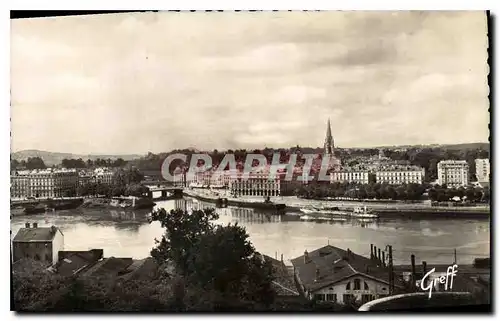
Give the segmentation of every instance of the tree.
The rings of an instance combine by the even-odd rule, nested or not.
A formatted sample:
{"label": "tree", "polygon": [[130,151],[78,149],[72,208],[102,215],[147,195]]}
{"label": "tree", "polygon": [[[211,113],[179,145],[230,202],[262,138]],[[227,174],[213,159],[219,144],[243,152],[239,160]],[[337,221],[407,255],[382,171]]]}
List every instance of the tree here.
{"label": "tree", "polygon": [[45,169],[46,167],[42,158],[38,157],[29,157],[27,161],[26,162],[26,168],[30,170],[35,169]]}
{"label": "tree", "polygon": [[126,165],[127,163],[126,161],[121,158],[119,158],[115,160],[112,165],[114,167],[122,167]]}
{"label": "tree", "polygon": [[141,182],[144,178],[144,176],[137,168],[133,167],[132,168],[122,169],[117,170],[114,175],[113,178],[113,184],[121,187],[125,187],[130,184],[137,184]]}
{"label": "tree", "polygon": [[61,162],[61,166],[64,168],[83,168],[87,167],[87,163],[80,158],[78,159],[63,159]]}
{"label": "tree", "polygon": [[149,190],[146,186],[139,184],[131,184],[127,186],[127,187],[124,191],[124,195],[127,196],[131,196],[142,197],[146,192],[147,194]]}
{"label": "tree", "polygon": [[187,213],[181,210],[173,210],[168,214],[163,208],[152,212],[152,220],[160,222],[165,231],[160,241],[156,240],[157,244],[150,253],[160,266],[169,260],[174,264],[178,273],[191,284],[212,291],[226,299],[230,298],[262,303],[272,303],[274,296],[271,287],[272,268],[269,262],[264,263],[249,241],[245,229],[237,225],[219,226],[211,222],[219,217],[213,209],[194,211]]}
{"label": "tree", "polygon": [[11,170],[13,170],[17,169],[20,165],[19,161],[18,161],[15,159],[11,159],[10,166]]}

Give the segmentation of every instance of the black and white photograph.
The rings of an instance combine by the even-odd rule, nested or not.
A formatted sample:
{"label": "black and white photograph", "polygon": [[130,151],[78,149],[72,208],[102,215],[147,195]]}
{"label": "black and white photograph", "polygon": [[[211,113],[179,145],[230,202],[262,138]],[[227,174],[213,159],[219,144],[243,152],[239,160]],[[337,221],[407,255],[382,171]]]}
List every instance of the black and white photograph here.
{"label": "black and white photograph", "polygon": [[158,11],[94,12],[16,17],[10,19],[10,214],[11,310],[17,312],[176,312],[294,312],[360,314],[381,311],[413,314],[421,312],[492,312],[492,240],[490,118],[489,12],[485,11],[222,11]]}

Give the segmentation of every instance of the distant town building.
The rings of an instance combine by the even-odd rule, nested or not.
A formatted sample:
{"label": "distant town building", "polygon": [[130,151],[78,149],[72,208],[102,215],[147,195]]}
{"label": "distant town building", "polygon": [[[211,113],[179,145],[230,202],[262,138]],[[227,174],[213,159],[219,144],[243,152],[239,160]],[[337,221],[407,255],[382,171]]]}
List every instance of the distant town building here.
{"label": "distant town building", "polygon": [[232,194],[236,196],[280,196],[282,191],[282,181],[281,177],[277,175],[274,179],[270,178],[268,173],[250,173],[248,179],[239,178],[230,182],[229,188]]}
{"label": "distant town building", "polygon": [[78,173],[73,169],[56,169],[48,168],[50,169],[26,171],[16,171],[11,176],[11,198],[19,198],[34,197],[41,198],[64,197],[76,195],[76,189],[78,185]]}
{"label": "distant town building", "polygon": [[327,125],[327,129],[325,138],[324,147],[324,155],[330,157],[330,161],[329,163],[328,170],[336,170],[340,168],[341,163],[340,159],[336,158],[334,153],[335,151],[334,140],[332,135],[331,128],[330,119],[328,119]]}
{"label": "distant town building", "polygon": [[78,174],[79,185],[82,186],[91,183],[98,183],[110,185],[113,183],[113,178],[116,171],[112,169],[105,167],[101,167],[90,171],[86,170],[81,170]]}
{"label": "distant town building", "polygon": [[345,183],[343,182],[351,183],[368,184],[369,182],[369,172],[367,171],[350,171],[346,169],[343,169],[343,170],[331,172],[330,175],[330,182],[332,183],[336,182]]}
{"label": "distant town building", "polygon": [[108,168],[96,168],[94,171],[93,176],[96,183],[99,183],[111,185],[112,184],[115,171]]}
{"label": "distant town building", "polygon": [[476,175],[477,181],[482,182],[489,182],[490,180],[490,163],[489,159],[476,159],[475,161],[476,171]]}
{"label": "distant town building", "polygon": [[468,178],[469,172],[469,166],[465,160],[445,160],[441,161],[437,164],[438,176],[438,184],[443,185],[445,184],[449,187],[453,187],[466,186],[469,182]]}
{"label": "distant town building", "polygon": [[52,265],[58,263],[58,253],[64,249],[64,235],[56,226],[46,227],[38,227],[36,222],[30,227],[30,223],[26,223],[25,228],[20,229],[12,241],[13,261],[15,262],[23,258],[27,258],[47,263],[48,265]]}
{"label": "distant town building", "polygon": [[422,184],[424,180],[425,176],[425,169],[420,167],[414,166],[410,166],[390,165],[388,166],[381,166],[375,173],[375,179],[377,183],[387,183],[392,185],[411,184]]}
{"label": "distant town building", "polygon": [[[365,303],[390,294],[389,269],[384,259],[368,258],[354,253],[348,249],[344,250],[333,246],[328,245],[311,252],[305,251],[303,255],[292,260],[296,282],[309,299],[315,299],[321,301],[335,302],[341,304],[348,304],[355,301]],[[403,290],[403,283],[396,279],[394,288],[396,293]]]}
{"label": "distant town building", "polygon": [[332,136],[331,129],[330,119],[329,118],[327,124],[327,128],[326,135],[324,145],[324,154],[326,155],[330,155],[334,154],[334,141]]}

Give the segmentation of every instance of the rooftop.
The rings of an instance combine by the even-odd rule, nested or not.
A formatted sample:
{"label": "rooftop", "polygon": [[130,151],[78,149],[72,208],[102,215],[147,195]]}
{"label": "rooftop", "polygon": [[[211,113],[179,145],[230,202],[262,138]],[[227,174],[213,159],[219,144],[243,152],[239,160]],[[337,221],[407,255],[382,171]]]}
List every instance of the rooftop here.
{"label": "rooftop", "polygon": [[63,276],[70,276],[78,273],[86,268],[91,266],[100,259],[102,258],[103,253],[103,249],[96,249],[88,251],[59,251],[59,261],[55,266],[57,273]]}
{"label": "rooftop", "polygon": [[98,262],[89,269],[82,273],[87,276],[94,276],[117,275],[121,274],[127,271],[127,269],[133,262],[133,258],[121,258],[109,257],[111,258],[106,258]]}
{"label": "rooftop", "polygon": [[49,227],[25,228],[20,228],[13,240],[13,242],[35,242],[52,241],[57,231],[59,231],[62,235],[62,233],[57,227],[53,226]]}
{"label": "rooftop", "polygon": [[[377,266],[375,261],[360,255],[354,253],[348,249],[347,251],[330,245],[328,245],[306,254],[310,259],[306,262],[304,255],[291,260],[295,268],[298,268],[299,275],[302,282],[309,290],[315,291],[337,282],[355,275],[361,274],[384,283],[389,284],[389,268]],[[395,285],[399,287],[403,286],[400,280],[395,280]],[[317,272],[319,272],[319,278],[316,279]]]}
{"label": "rooftop", "polygon": [[63,168],[59,169],[55,168],[49,168],[45,169],[26,170],[16,171],[15,172],[15,176],[39,175],[55,174],[60,173],[77,173],[76,169],[69,169]]}
{"label": "rooftop", "polygon": [[441,164],[467,164],[467,161],[465,160],[443,160],[439,162],[438,165]]}

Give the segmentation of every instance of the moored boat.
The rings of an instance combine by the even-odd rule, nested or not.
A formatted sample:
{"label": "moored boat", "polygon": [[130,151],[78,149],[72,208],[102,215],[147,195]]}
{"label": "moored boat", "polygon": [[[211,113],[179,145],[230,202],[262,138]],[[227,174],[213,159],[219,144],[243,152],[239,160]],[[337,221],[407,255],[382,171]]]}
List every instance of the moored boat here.
{"label": "moored boat", "polygon": [[370,219],[376,219],[379,217],[378,214],[377,214],[372,211],[368,211],[366,206],[363,207],[365,208],[358,207],[354,208],[351,214],[350,215],[355,218]]}

